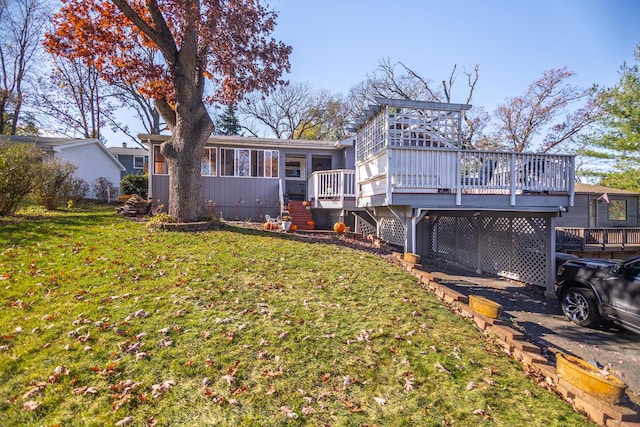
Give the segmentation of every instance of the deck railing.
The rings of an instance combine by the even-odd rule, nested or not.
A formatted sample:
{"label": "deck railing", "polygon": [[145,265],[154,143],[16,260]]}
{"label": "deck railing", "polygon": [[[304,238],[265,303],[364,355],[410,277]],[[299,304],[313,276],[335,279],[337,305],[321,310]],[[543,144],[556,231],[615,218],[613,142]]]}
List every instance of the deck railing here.
{"label": "deck railing", "polygon": [[511,194],[511,204],[515,205],[516,194],[537,193],[550,193],[573,194],[574,176],[574,156],[568,155],[504,152],[432,148],[393,147],[387,148],[388,168],[392,191],[405,191],[428,190],[455,192],[459,196],[463,194]]}
{"label": "deck railing", "polygon": [[308,195],[310,200],[329,200],[344,201],[345,198],[355,198],[355,170],[336,169],[338,170],[321,171],[313,172],[308,179]]}
{"label": "deck railing", "polygon": [[573,250],[578,251],[601,250],[640,250],[640,228],[562,228],[556,228],[556,246],[557,250]]}

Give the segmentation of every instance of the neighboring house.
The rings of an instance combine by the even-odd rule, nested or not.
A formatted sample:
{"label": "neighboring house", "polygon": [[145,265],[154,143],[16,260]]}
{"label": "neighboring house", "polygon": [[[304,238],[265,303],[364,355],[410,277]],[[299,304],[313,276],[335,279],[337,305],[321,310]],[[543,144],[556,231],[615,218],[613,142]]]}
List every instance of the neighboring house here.
{"label": "neighboring house", "polygon": [[597,185],[575,183],[575,201],[574,206],[556,220],[556,245],[559,250],[576,253],[582,256],[587,256],[611,258],[625,258],[640,252],[640,228],[639,203],[640,193]]}
{"label": "neighboring house", "polygon": [[0,136],[0,141],[5,141],[19,143],[31,143],[43,151],[45,161],[58,159],[70,162],[78,167],[73,176],[85,180],[89,185],[89,191],[88,198],[95,198],[93,191],[93,185],[96,179],[103,177],[109,180],[117,186],[119,185],[121,172],[126,170],[98,139],[84,139],[26,136]]}
{"label": "neighboring house", "polygon": [[[460,150],[462,113],[469,105],[384,99],[380,98],[352,128],[355,136],[340,142],[285,140],[216,136],[210,138],[202,157],[202,195],[205,206],[213,213],[229,218],[261,220],[265,215],[278,216],[283,207],[295,208],[303,200],[310,201],[310,211],[317,227],[330,227],[335,220],[342,219],[356,231],[375,235],[405,251],[451,260],[470,268],[541,286],[552,294],[555,273],[554,221],[573,206],[574,188],[574,156],[473,150]],[[169,175],[159,147],[169,136],[141,135],[141,140],[150,147],[150,196],[164,204],[169,198]]]}
{"label": "neighboring house", "polygon": [[125,168],[126,170],[121,173],[121,178],[129,174],[144,174],[148,173],[148,169],[149,159],[148,150],[143,148],[133,148],[127,147],[127,143],[123,142],[121,147],[108,147],[108,149],[118,160]]}

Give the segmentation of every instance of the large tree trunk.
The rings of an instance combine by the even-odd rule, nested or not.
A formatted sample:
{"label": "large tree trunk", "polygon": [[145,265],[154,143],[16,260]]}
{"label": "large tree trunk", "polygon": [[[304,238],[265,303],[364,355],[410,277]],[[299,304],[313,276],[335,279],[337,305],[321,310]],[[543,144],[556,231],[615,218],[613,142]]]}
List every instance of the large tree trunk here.
{"label": "large tree trunk", "polygon": [[201,99],[193,99],[189,107],[179,104],[176,109],[176,125],[172,128],[172,137],[162,145],[161,150],[167,162],[169,177],[169,200],[168,213],[177,220],[183,222],[198,221],[201,217],[202,204],[201,199],[201,163],[202,153],[208,139],[214,129],[213,123]]}

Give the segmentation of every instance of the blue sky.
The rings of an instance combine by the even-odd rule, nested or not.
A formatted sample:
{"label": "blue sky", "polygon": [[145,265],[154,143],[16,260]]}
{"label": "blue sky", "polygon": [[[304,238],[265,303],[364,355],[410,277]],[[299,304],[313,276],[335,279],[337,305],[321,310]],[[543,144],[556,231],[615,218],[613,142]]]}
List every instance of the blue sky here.
{"label": "blue sky", "polygon": [[[317,88],[324,88],[336,93],[346,94],[350,87],[365,79],[367,74],[375,69],[382,58],[388,58],[393,62],[401,61],[424,77],[436,82],[447,79],[454,64],[472,71],[475,64],[480,64],[480,77],[472,103],[491,112],[508,97],[519,95],[546,70],[565,66],[578,74],[571,82],[587,88],[593,84],[611,86],[617,82],[619,66],[625,61],[634,62],[633,53],[640,40],[640,1],[636,0],[461,0],[457,1],[409,0],[399,1],[359,0],[270,0],[270,5],[279,13],[276,37],[293,46],[290,81],[307,82]],[[460,79],[454,88],[452,102],[463,102],[466,95],[464,79]]]}
{"label": "blue sky", "polygon": [[[613,86],[618,80],[618,71],[623,62],[634,63],[635,46],[640,42],[640,0],[460,0],[456,1],[412,0],[395,1],[367,0],[268,0],[270,7],[279,12],[275,37],[292,46],[290,82],[307,82],[317,89],[327,89],[333,93],[345,95],[351,87],[365,79],[367,74],[374,71],[381,59],[388,58],[394,63],[401,61],[427,79],[437,82],[448,78],[454,64],[471,71],[478,63],[480,76],[472,102],[473,106],[482,106],[490,113],[507,98],[523,94],[531,83],[541,76],[543,71],[564,66],[578,74],[570,82],[583,87],[594,85]],[[452,102],[464,102],[467,93],[463,75],[453,88]],[[119,145],[127,138],[105,132],[109,145]],[[143,133],[143,127],[130,122],[131,129]]]}

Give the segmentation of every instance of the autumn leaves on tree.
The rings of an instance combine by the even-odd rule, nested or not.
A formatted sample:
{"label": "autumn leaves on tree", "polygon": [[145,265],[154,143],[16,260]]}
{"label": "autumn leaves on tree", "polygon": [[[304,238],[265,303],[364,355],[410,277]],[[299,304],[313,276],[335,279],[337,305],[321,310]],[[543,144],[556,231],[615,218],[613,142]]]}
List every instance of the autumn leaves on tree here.
{"label": "autumn leaves on tree", "polygon": [[[71,59],[80,58],[91,66],[95,66],[106,81],[133,84],[141,93],[154,99],[155,105],[173,135],[161,148],[169,167],[170,183],[169,214],[181,221],[197,220],[200,214],[200,156],[207,140],[215,127],[205,107],[206,102],[233,103],[252,91],[267,92],[282,83],[281,74],[289,70],[290,47],[269,37],[275,27],[276,13],[268,10],[257,0],[223,1],[205,0],[149,0],[145,2],[132,0],[63,0],[63,7],[54,17],[55,31],[47,34],[45,43],[48,50]],[[213,82],[213,93],[205,93],[205,83],[207,79]],[[156,55],[148,56],[148,48],[155,50]]]}

